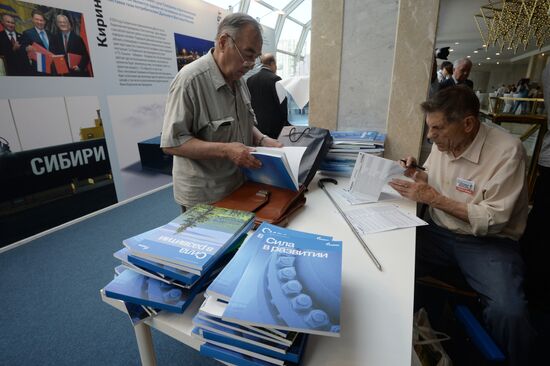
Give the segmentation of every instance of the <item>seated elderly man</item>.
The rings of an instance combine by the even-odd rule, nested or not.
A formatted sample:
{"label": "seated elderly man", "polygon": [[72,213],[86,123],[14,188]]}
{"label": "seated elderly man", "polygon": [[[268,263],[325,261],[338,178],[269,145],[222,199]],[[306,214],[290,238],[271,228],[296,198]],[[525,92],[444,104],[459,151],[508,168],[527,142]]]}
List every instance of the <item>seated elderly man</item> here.
{"label": "seated elderly man", "polygon": [[417,274],[425,274],[443,266],[457,268],[472,288],[479,293],[484,305],[483,317],[488,330],[493,338],[506,353],[510,365],[528,365],[529,346],[534,335],[534,329],[530,325],[523,288],[524,270],[519,251],[518,241],[525,227],[528,209],[525,175],[526,154],[520,140],[500,129],[481,124],[478,118],[479,102],[473,91],[465,86],[456,86],[442,90],[420,105],[425,113],[429,139],[433,142],[432,150],[424,166],[426,171],[415,170],[416,162],[411,156],[406,159],[407,174],[413,181],[395,179],[389,184],[404,197],[429,206],[430,225],[419,229],[417,233]]}

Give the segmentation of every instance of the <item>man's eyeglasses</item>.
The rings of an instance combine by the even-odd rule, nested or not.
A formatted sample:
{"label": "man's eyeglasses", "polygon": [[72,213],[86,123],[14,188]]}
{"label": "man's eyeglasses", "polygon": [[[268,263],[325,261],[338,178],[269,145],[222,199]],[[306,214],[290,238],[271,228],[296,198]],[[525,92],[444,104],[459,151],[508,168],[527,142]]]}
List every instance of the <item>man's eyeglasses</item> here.
{"label": "man's eyeglasses", "polygon": [[239,48],[238,48],[234,39],[231,35],[227,34],[227,35],[233,42],[233,44],[243,63],[243,66],[250,68],[254,67],[255,64],[257,59],[259,59],[259,56],[247,56],[245,59],[242,54]]}

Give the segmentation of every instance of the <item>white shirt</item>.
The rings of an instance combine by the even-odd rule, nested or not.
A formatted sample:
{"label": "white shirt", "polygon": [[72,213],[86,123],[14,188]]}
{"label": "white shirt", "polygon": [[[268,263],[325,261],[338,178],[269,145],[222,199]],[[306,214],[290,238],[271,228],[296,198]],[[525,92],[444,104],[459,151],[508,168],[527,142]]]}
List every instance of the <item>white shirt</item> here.
{"label": "white shirt", "polygon": [[526,224],[528,209],[526,181],[525,177],[526,155],[521,141],[507,132],[497,128],[482,124],[473,142],[460,156],[454,157],[452,153],[439,151],[434,143],[431,153],[424,165],[428,173],[428,183],[441,193],[451,199],[467,204],[469,224],[439,209],[430,208],[430,215],[437,225],[459,234],[503,237],[518,240],[522,234]]}

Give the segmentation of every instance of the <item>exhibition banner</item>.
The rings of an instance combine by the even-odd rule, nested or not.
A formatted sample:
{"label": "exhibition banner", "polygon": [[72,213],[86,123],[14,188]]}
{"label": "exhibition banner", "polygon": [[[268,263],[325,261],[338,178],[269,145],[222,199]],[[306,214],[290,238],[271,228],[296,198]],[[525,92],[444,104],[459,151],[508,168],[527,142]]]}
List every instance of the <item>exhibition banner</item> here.
{"label": "exhibition banner", "polygon": [[[37,222],[37,212],[48,212],[52,227],[97,209],[99,202],[104,206],[124,200],[170,183],[173,179],[167,166],[172,160],[158,148],[167,92],[171,81],[178,71],[213,48],[218,23],[228,12],[210,4],[197,0],[0,0],[0,177],[0,191],[5,192],[0,203],[0,226],[13,227],[13,234],[0,242],[1,246],[45,229],[45,225],[14,227],[13,222]],[[25,190],[11,189],[6,175],[8,164],[10,171],[21,172],[17,176]],[[87,141],[97,141],[102,150],[80,146]],[[57,213],[70,211],[77,207],[73,216],[56,219]],[[71,202],[65,206],[54,206],[55,202]],[[159,158],[163,169],[154,169]],[[84,197],[94,205],[85,204]],[[101,171],[96,168],[101,162]],[[142,164],[143,160],[153,164]]]}
{"label": "exhibition banner", "polygon": [[33,1],[0,0],[1,23],[0,28],[0,136],[8,143],[12,153],[99,138],[105,138],[118,200],[123,200],[171,182],[171,176],[142,167],[138,146],[139,143],[159,136],[162,126],[165,100],[169,85],[178,70],[203,55],[212,47],[218,24],[227,12],[217,7],[198,0],[97,0],[77,1],[61,0]]}

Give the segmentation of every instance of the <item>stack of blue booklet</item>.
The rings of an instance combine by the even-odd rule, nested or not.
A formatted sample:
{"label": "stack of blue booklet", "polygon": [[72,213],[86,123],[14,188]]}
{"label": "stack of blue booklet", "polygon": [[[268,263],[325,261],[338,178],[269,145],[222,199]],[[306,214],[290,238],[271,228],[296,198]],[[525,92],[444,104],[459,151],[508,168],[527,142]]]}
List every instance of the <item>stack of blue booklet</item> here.
{"label": "stack of blue booklet", "polygon": [[236,365],[283,365],[299,363],[309,334],[340,337],[340,318],[342,243],[327,236],[290,230],[264,223],[243,244],[231,260],[208,287],[205,293],[206,298],[194,320],[194,334],[203,341],[201,353]]}
{"label": "stack of blue booklet", "polygon": [[383,157],[386,134],[375,131],[330,131],[333,138],[333,142],[325,158],[320,165],[320,169],[324,174],[342,176],[351,176],[354,167],[359,153],[362,152],[375,155],[376,156]]}
{"label": "stack of blue booklet", "polygon": [[[204,205],[196,205],[167,224],[123,241],[125,247],[113,255],[122,262],[123,268],[117,267],[117,276],[103,289],[106,296],[137,305],[139,307],[128,307],[130,318],[143,318],[143,311],[152,316],[160,310],[164,310],[181,313],[187,308],[195,296],[206,288],[233,256],[246,237],[254,222],[254,214],[247,212]],[[130,313],[131,309],[135,310],[136,314]]]}

